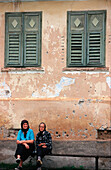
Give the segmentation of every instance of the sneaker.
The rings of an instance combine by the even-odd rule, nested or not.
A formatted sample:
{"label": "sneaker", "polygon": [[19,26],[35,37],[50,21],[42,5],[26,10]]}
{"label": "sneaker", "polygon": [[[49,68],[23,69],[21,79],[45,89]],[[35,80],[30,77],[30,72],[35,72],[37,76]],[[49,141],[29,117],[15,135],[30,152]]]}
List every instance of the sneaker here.
{"label": "sneaker", "polygon": [[14,169],[16,170],[22,170],[22,167],[18,166],[18,167]]}
{"label": "sneaker", "polygon": [[37,160],[37,167],[41,167],[42,163],[42,161],[41,160]]}
{"label": "sneaker", "polygon": [[20,158],[17,158],[16,161],[18,163],[20,163]]}

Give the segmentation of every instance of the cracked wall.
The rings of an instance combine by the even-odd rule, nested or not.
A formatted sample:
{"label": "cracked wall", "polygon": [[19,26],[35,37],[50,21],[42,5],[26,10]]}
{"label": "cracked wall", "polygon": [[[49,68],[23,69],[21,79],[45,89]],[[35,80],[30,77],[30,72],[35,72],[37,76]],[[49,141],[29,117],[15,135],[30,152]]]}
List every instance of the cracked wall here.
{"label": "cracked wall", "polygon": [[[1,46],[0,51],[0,140],[11,140],[16,138],[17,132],[20,127],[20,123],[22,119],[29,119],[30,127],[34,130],[35,136],[38,131],[38,126],[41,121],[47,122],[47,130],[49,130],[52,135],[53,140],[96,140],[98,136],[98,129],[105,129],[110,127],[110,115],[111,107],[110,109],[111,85],[111,44],[111,0],[103,0],[100,2],[96,0],[90,0],[90,4],[88,1],[62,2],[23,2],[14,4],[12,3],[0,3],[0,42]],[[107,10],[106,33],[106,69],[84,68],[77,68],[72,71],[66,69],[67,55],[67,11],[83,11],[86,10]],[[22,12],[30,11],[42,11],[42,66],[41,70],[34,68],[4,68],[5,40],[5,12]]]}

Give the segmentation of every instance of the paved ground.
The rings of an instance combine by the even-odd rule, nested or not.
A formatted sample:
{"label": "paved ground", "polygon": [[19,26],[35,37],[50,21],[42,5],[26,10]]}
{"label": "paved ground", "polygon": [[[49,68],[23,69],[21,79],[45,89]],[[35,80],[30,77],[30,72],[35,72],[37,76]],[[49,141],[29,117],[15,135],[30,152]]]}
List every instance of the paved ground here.
{"label": "paved ground", "polygon": [[[0,164],[0,170],[14,170],[15,167],[17,167],[17,164],[11,164],[13,165],[6,164],[2,164],[4,163]],[[50,169],[46,168],[42,168],[42,170],[86,170],[82,167],[78,168],[72,167],[62,167],[64,168]],[[23,168],[23,170],[36,170],[37,169],[36,166],[26,165],[24,165]]]}

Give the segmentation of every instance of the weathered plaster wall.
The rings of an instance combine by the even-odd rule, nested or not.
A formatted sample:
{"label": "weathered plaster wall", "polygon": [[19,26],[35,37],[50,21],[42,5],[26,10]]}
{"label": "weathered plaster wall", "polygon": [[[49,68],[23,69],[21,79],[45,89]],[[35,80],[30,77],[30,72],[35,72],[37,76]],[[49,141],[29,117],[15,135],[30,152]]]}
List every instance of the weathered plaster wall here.
{"label": "weathered plaster wall", "polygon": [[[111,0],[90,0],[91,1],[55,2],[31,2],[9,3],[0,3],[0,140],[15,139],[17,131],[16,129],[20,128],[20,123],[23,118],[28,119],[31,127],[36,135],[38,129],[38,125],[41,121],[45,121],[47,125],[47,128],[51,133],[54,140],[95,140],[97,137],[97,129],[110,127],[110,113],[111,109],[110,102],[111,78],[110,70],[111,62]],[[106,65],[107,69],[102,70],[88,69],[77,69],[70,71],[65,70],[67,54],[67,11],[83,11],[86,10],[107,10],[106,35]],[[20,69],[4,69],[5,37],[5,12],[26,12],[28,11],[42,11],[42,70],[37,70],[36,68]],[[14,131],[7,130],[11,128]]]}

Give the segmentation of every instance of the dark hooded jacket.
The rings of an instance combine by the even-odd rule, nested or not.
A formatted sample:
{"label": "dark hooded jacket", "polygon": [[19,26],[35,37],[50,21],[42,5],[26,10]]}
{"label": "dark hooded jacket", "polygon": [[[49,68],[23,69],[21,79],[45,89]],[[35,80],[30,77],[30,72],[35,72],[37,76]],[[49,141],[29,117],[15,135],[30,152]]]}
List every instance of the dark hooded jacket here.
{"label": "dark hooded jacket", "polygon": [[47,148],[51,150],[52,150],[52,139],[51,134],[47,131],[46,130],[42,132],[39,131],[36,136],[36,146],[37,148],[39,144],[42,143],[46,143]]}

